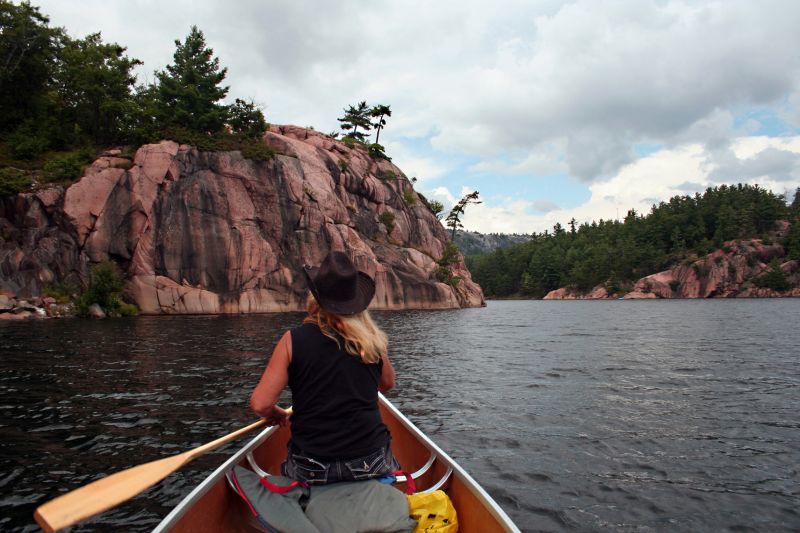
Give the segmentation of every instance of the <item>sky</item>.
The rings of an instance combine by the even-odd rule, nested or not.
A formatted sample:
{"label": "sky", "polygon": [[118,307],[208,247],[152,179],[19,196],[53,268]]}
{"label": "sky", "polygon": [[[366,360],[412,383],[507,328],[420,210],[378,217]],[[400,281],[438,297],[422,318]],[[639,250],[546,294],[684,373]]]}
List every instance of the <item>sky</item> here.
{"label": "sky", "polygon": [[674,1],[670,0],[518,0],[472,1],[339,0],[333,3],[308,0],[205,0],[158,2],[154,0],[32,0],[55,26],[63,26],[73,38],[100,31],[104,40],[126,46],[128,55],[144,61],[137,78],[143,84],[172,62],[176,39],[184,39],[194,24],[204,32],[208,45],[228,70],[229,100],[241,98],[259,103],[269,123],[309,126],[326,133],[337,131],[344,107],[361,102],[391,105],[392,114],[379,138],[387,153],[406,175],[417,177],[416,190],[450,208],[465,193],[478,190],[484,203],[468,207],[462,222],[467,230],[504,233],[538,233],[560,222],[623,218],[630,208],[646,214],[654,203],[722,184],[756,183],[790,199],[800,184],[800,4],[795,0]]}

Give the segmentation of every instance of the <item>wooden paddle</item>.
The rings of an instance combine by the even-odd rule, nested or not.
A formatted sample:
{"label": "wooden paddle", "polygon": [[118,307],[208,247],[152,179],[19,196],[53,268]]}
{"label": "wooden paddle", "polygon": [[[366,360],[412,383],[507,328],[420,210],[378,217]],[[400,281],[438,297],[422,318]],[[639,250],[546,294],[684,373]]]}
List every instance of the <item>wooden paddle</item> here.
{"label": "wooden paddle", "polygon": [[[35,520],[47,533],[51,533],[70,526],[118,505],[135,496],[163,479],[196,458],[225,444],[248,432],[266,425],[267,419],[262,419],[254,423],[208,443],[183,453],[139,465],[104,477],[54,499],[37,508],[34,514]],[[291,407],[286,411],[291,415]]]}

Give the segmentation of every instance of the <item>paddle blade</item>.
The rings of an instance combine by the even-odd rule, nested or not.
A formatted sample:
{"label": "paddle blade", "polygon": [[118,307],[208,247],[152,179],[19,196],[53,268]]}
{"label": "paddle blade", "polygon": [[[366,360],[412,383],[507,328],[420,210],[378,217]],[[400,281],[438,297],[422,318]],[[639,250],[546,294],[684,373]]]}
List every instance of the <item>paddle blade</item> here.
{"label": "paddle blade", "polygon": [[75,524],[113,507],[135,496],[160,481],[192,459],[189,451],[181,454],[146,463],[99,479],[87,485],[56,498],[39,507],[34,514],[35,519],[45,532],[51,533]]}

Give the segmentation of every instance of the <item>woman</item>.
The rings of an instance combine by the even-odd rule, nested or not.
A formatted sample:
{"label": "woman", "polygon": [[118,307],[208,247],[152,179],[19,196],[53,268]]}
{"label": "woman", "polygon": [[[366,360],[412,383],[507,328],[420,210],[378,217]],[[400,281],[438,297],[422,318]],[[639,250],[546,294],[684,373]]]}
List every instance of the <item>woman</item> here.
{"label": "woman", "polygon": [[395,372],[388,358],[386,336],[372,321],[366,309],[375,292],[375,284],[371,277],[357,270],[348,256],[341,252],[331,252],[318,268],[304,267],[312,298],[308,299],[308,315],[301,326],[286,332],[280,340],[251,398],[251,405],[256,414],[285,426],[288,422],[287,412],[275,404],[287,383],[292,391],[293,411],[291,418],[292,433],[287,460],[283,465],[284,476],[311,484],[318,484],[378,477],[400,469],[390,450],[390,435],[378,412],[378,391],[387,391],[395,386]]}

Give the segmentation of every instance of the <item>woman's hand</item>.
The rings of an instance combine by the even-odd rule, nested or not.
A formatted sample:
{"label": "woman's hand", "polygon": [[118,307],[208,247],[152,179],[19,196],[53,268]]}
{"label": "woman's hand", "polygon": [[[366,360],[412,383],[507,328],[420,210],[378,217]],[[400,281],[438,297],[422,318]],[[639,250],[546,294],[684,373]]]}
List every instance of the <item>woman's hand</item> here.
{"label": "woman's hand", "polygon": [[265,417],[270,425],[278,425],[282,427],[285,427],[289,425],[289,417],[291,416],[291,412],[276,405],[273,405],[272,412],[270,416]]}

